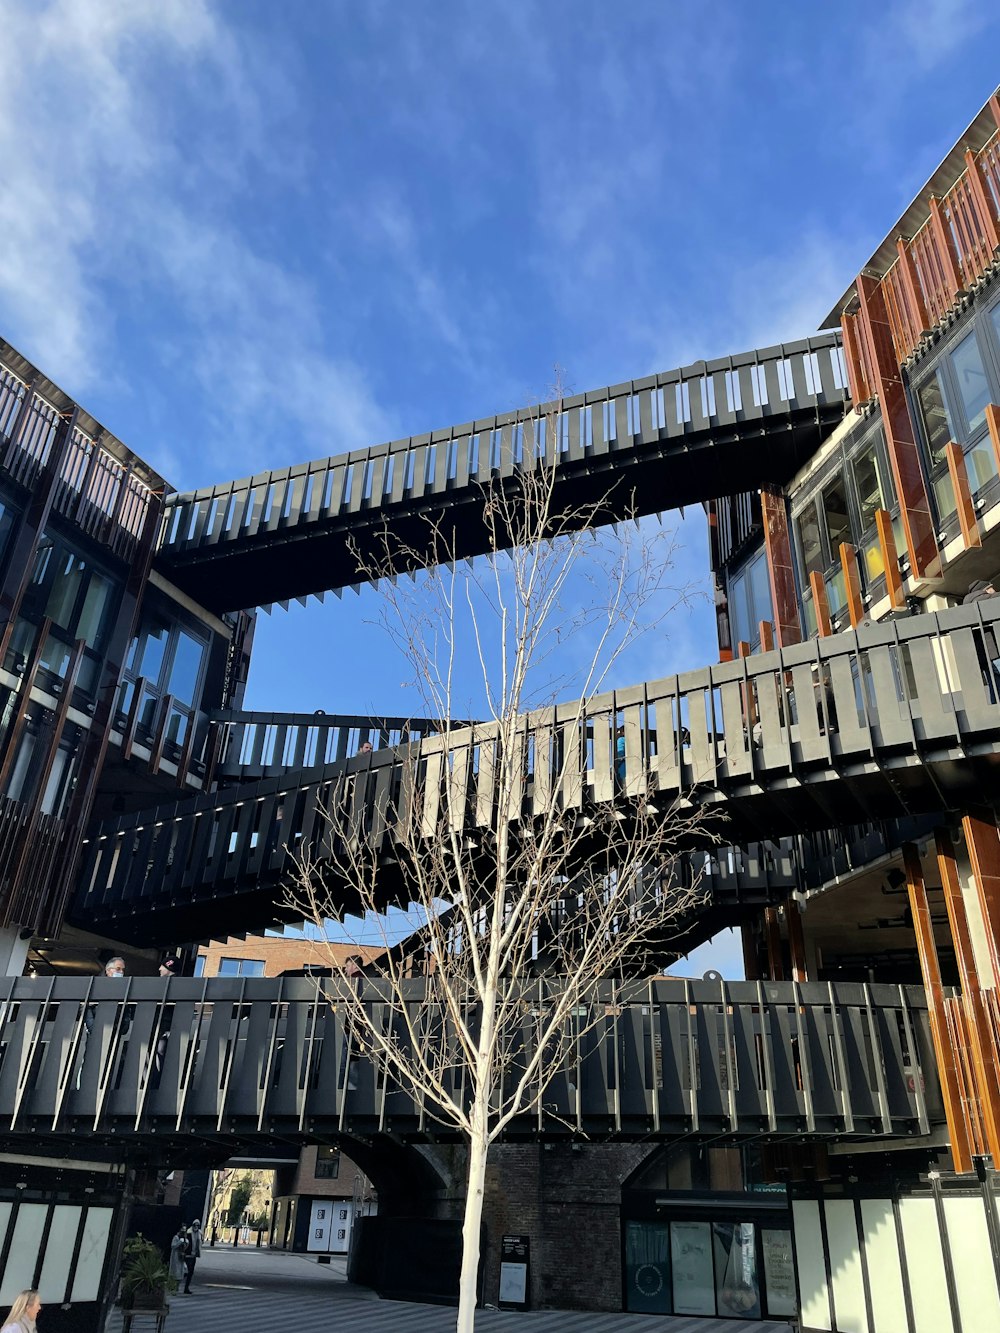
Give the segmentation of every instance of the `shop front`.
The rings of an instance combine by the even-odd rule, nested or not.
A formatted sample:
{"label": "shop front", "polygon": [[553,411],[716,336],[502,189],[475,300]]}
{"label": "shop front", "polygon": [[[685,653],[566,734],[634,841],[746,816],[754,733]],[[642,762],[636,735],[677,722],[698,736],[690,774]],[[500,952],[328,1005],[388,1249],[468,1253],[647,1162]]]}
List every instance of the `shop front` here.
{"label": "shop front", "polygon": [[784,1186],[743,1185],[743,1159],[738,1149],[665,1149],[622,1191],[624,1308],[631,1312],[741,1319],[785,1319],[795,1316],[797,1310],[790,1210]]}

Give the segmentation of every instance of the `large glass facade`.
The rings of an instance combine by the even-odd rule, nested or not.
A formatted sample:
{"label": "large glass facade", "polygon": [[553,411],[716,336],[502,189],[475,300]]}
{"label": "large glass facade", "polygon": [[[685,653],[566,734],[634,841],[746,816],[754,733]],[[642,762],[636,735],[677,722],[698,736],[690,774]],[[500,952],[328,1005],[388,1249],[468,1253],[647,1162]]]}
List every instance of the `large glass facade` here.
{"label": "large glass facade", "polygon": [[[38,684],[59,693],[81,640],[85,647],[74,687],[92,696],[97,687],[101,662],[105,653],[120,591],[120,583],[93,561],[56,534],[44,533],[38,541],[31,577],[8,646],[4,664],[7,669],[21,675],[37,653],[39,665]],[[50,622],[43,642],[38,643],[45,621]]]}
{"label": "large glass facade", "polygon": [[[208,651],[208,639],[199,637],[189,628],[169,619],[166,615],[151,613],[144,618],[140,631],[129,649],[118,705],[120,719],[129,714],[133,707],[137,708],[136,730],[140,739],[149,742],[158,731],[162,720],[164,740],[177,751],[186,744],[198,705]],[[169,709],[168,715],[161,719],[160,711],[163,706]],[[142,692],[137,702],[136,691]]]}
{"label": "large glass facade", "polygon": [[760,622],[773,622],[774,617],[766,555],[762,550],[729,578],[728,601],[732,637],[734,645],[743,642],[748,643],[753,650],[760,646]]}
{"label": "large glass facade", "polygon": [[986,406],[1000,400],[1000,307],[995,307],[987,316],[975,319],[971,328],[940,355],[936,364],[915,386],[914,395],[922,431],[928,476],[939,521],[945,523],[956,511],[956,500],[945,448],[952,442],[963,451],[971,492],[976,495],[997,478],[997,460],[986,430]]}

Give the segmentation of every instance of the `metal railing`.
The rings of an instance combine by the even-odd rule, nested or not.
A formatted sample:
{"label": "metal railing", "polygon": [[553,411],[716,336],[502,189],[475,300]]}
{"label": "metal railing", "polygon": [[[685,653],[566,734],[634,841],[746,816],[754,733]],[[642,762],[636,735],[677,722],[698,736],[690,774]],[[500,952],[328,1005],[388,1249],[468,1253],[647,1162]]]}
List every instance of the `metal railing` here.
{"label": "metal railing", "polygon": [[[994,757],[1000,730],[1000,600],[991,599],[969,606],[877,625],[716,666],[524,716],[513,777],[515,818],[530,822],[550,807],[582,813],[609,804],[654,816],[682,796],[729,816],[721,831],[727,841],[779,838],[799,830],[962,806],[1000,792]],[[397,836],[414,825],[429,840],[448,828],[475,834],[498,819],[498,775],[504,762],[497,726],[486,724],[428,737],[417,743],[142,811],[95,828],[87,844],[74,913],[79,919],[112,916],[123,929],[128,915],[239,892],[281,878],[302,850],[327,860],[338,836],[363,837],[390,864]],[[625,755],[616,753],[618,728],[623,730]]]}
{"label": "metal railing", "polygon": [[[215,558],[272,546],[288,559],[288,540],[347,526],[359,530],[372,514],[450,511],[465,497],[481,501],[482,486],[533,468],[542,460],[557,462],[560,478],[584,479],[594,473],[599,497],[606,493],[608,472],[630,467],[639,461],[656,463],[662,479],[663,461],[675,455],[689,475],[699,474],[698,494],[681,495],[679,486],[628,489],[617,502],[622,511],[660,509],[713,495],[719,483],[719,459],[692,447],[725,438],[758,439],[772,427],[784,441],[793,422],[815,427],[820,415],[829,427],[841,418],[848,396],[839,332],[707,362],[412,437],[167,498],[158,560],[176,576],[187,565],[202,567]],[[367,579],[353,562],[341,581],[329,560],[305,572],[313,579],[325,575],[327,590]],[[274,600],[296,596],[304,589],[294,587],[267,597],[250,584],[231,594]],[[665,499],[645,509],[647,488]],[[770,467],[778,456],[773,448],[757,463]],[[746,486],[760,480],[747,474]]]}
{"label": "metal railing", "polygon": [[[234,1140],[319,1139],[338,1133],[449,1137],[430,1099],[415,1096],[360,1050],[337,998],[338,981],[235,979],[14,979],[0,982],[0,1133],[41,1143],[46,1135],[101,1137],[126,1151],[137,1140],[168,1147],[175,1136],[202,1138],[224,1155]],[[637,1138],[691,1135],[735,1140],[792,1134],[853,1139],[925,1135],[944,1122],[922,989],[884,985],[800,983],[718,983],[657,979],[623,986],[607,983],[573,1016],[553,1059],[541,1067],[538,1103],[513,1121],[508,1134]],[[535,1047],[539,1022],[559,984],[554,982],[525,987],[521,1021],[505,1076],[510,1087]],[[416,1031],[439,1049],[450,1030],[422,982],[413,982],[406,1000]],[[411,1040],[372,983],[369,1000],[375,1021],[404,1043]],[[464,1103],[468,1091],[457,1065],[448,1087]]]}

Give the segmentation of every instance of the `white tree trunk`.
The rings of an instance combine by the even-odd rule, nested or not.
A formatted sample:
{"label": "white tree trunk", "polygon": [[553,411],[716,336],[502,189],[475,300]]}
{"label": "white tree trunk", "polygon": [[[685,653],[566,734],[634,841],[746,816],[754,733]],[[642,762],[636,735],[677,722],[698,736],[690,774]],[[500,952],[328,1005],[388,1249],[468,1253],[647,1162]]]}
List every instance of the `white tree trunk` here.
{"label": "white tree trunk", "polygon": [[477,1284],[480,1256],[481,1230],[488,1148],[487,1119],[485,1109],[475,1105],[472,1111],[473,1130],[469,1143],[468,1176],[463,1225],[463,1239],[457,1326],[457,1333],[473,1333],[477,1296]]}

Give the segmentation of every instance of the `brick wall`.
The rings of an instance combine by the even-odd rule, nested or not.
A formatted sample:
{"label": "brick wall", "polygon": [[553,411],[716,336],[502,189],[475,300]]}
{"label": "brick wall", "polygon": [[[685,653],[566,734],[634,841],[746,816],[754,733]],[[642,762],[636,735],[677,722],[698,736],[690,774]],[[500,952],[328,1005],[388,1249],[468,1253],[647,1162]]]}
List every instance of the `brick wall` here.
{"label": "brick wall", "polygon": [[530,1287],[532,1307],[616,1311],[622,1308],[621,1228],[620,1209],[622,1184],[656,1148],[639,1144],[580,1144],[521,1145],[501,1144],[491,1149],[484,1204],[483,1293],[486,1303],[497,1302],[501,1245],[503,1234],[524,1234],[530,1237]]}
{"label": "brick wall", "polygon": [[208,978],[218,975],[221,958],[237,958],[245,960],[261,960],[265,963],[264,976],[274,977],[287,970],[297,970],[309,965],[323,967],[342,964],[349,956],[360,957],[363,963],[375,957],[382,952],[381,948],[362,948],[353,945],[312,941],[306,939],[252,935],[245,938],[229,937],[225,942],[215,941],[198,948],[198,956],[205,959],[203,974]]}

